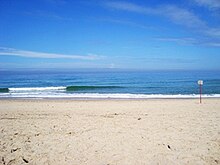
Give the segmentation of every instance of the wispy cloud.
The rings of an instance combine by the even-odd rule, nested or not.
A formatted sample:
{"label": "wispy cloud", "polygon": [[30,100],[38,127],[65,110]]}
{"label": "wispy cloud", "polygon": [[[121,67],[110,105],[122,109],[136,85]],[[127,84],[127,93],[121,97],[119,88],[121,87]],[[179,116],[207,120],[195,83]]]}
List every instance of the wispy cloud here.
{"label": "wispy cloud", "polygon": [[[175,64],[188,63],[193,63],[198,59],[194,59],[190,58],[192,59],[183,58],[179,57],[180,58],[172,57],[145,57],[131,56],[127,56],[126,59],[128,60],[121,61],[117,61],[120,62],[124,63],[131,62],[133,63],[142,62],[140,63],[144,62],[145,64],[149,63],[153,64],[158,63],[171,63]],[[116,56],[113,58],[117,59],[122,58],[126,58],[122,56]]]}
{"label": "wispy cloud", "polygon": [[183,25],[187,27],[194,28],[202,27],[204,28],[206,27],[206,23],[203,21],[193,13],[192,12],[187,10],[187,9],[180,8],[176,6],[172,5],[166,5],[159,7],[159,9],[160,13],[158,13],[162,16],[168,17],[171,21],[177,24]]}
{"label": "wispy cloud", "polygon": [[122,10],[130,12],[134,12],[143,14],[147,14],[163,16],[167,17],[172,21],[175,23],[184,25],[190,27],[194,27],[205,26],[205,23],[201,20],[193,13],[185,9],[172,5],[166,5],[160,6],[153,8],[140,6],[136,4],[124,2],[120,2],[116,1],[117,2],[108,2],[105,4],[107,7],[119,10]]}
{"label": "wispy cloud", "polygon": [[67,1],[65,0],[43,0],[46,2],[51,3],[49,4],[62,5],[67,3]]}
{"label": "wispy cloud", "polygon": [[215,47],[220,47],[220,42],[216,41],[211,41],[207,39],[203,39],[189,38],[174,38],[168,37],[170,38],[155,38],[156,40],[164,42],[174,42],[181,45],[195,45],[200,46]]}
{"label": "wispy cloud", "polygon": [[38,10],[34,10],[36,11],[27,11],[23,12],[24,14],[30,16],[43,18],[55,20],[62,21],[72,21],[72,18],[59,15],[55,13],[46,11]]}
{"label": "wispy cloud", "polygon": [[38,69],[36,70],[43,69],[73,69],[75,70],[80,69],[84,69],[88,68],[89,69],[88,71],[93,68],[109,68],[110,64],[96,63],[92,61],[85,61],[77,62],[73,61],[65,62],[51,62],[45,61],[47,62],[30,63],[26,63],[12,62],[0,62],[0,70],[4,69],[19,68],[26,69],[24,68],[34,69]]}
{"label": "wispy cloud", "polygon": [[107,2],[106,1],[105,6],[112,9],[124,11],[137,13],[147,15],[154,15],[167,18],[174,23],[185,27],[190,28],[196,31],[206,35],[208,36],[220,38],[220,28],[214,28],[207,25],[207,23],[200,18],[194,13],[191,11],[184,8],[181,8],[177,6],[173,5],[164,5],[158,6],[154,8],[150,7],[145,7],[132,3],[123,2],[117,1],[113,1],[115,2]]}
{"label": "wispy cloud", "polygon": [[219,47],[220,47],[220,42],[210,42],[205,44],[207,45],[206,46]]}
{"label": "wispy cloud", "polygon": [[95,20],[103,22],[107,22],[119,24],[124,25],[128,25],[128,26],[140,28],[145,29],[155,29],[155,27],[149,25],[149,26],[137,23],[133,21],[130,21],[118,19],[101,18],[100,19],[98,18],[99,19],[96,18]]}
{"label": "wispy cloud", "polygon": [[15,48],[0,47],[0,55],[12,56],[16,56],[32,58],[41,58],[58,59],[56,58],[71,59],[88,60],[94,60],[99,59],[102,57],[94,54],[90,54],[85,56],[81,55],[69,55],[63,54],[49,53],[39,52],[23,50],[13,49]]}
{"label": "wispy cloud", "polygon": [[198,44],[198,41],[194,38],[173,38],[169,37],[171,38],[156,38],[156,40],[167,42],[175,42],[179,44],[190,45]]}
{"label": "wispy cloud", "polygon": [[220,0],[193,0],[196,4],[201,6],[208,7],[210,9],[220,9]]}
{"label": "wispy cloud", "polygon": [[133,3],[125,2],[115,1],[111,1],[109,2],[105,2],[105,4],[104,5],[113,9],[123,10],[128,11],[140,13],[151,13],[156,12],[153,9],[144,7],[141,6]]}
{"label": "wispy cloud", "polygon": [[196,59],[192,59],[178,58],[153,58],[149,59],[145,59],[148,60],[150,62],[156,63],[157,61],[157,63],[161,62],[166,63],[181,64],[185,63],[189,64],[190,63],[195,63],[196,61]]}

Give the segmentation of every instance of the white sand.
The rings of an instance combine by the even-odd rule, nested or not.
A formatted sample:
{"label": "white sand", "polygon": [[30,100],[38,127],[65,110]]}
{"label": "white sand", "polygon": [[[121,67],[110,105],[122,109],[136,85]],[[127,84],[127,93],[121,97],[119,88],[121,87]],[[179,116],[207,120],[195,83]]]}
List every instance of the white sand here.
{"label": "white sand", "polygon": [[155,164],[220,164],[220,99],[206,99],[203,104],[199,104],[197,99],[175,100],[166,99],[168,100],[106,100],[88,101],[54,100],[0,100],[0,164],[32,164],[74,164],[79,165],[83,164],[108,165],[117,164],[122,165]]}

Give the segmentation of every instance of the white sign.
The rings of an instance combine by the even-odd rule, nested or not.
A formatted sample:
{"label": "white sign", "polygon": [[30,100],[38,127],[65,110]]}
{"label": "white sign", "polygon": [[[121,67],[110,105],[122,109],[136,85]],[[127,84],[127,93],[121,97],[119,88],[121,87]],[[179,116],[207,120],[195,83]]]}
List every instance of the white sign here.
{"label": "white sign", "polygon": [[198,85],[203,85],[203,80],[199,80],[198,83]]}

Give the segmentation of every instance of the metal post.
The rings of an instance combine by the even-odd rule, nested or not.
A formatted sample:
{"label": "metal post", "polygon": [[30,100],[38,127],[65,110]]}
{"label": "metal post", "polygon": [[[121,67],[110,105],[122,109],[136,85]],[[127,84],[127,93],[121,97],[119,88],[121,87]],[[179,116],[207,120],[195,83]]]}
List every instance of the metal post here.
{"label": "metal post", "polygon": [[201,99],[202,91],[202,84],[200,84],[200,103],[202,103],[202,97]]}
{"label": "metal post", "polygon": [[200,105],[202,102],[202,90],[203,80],[199,80],[198,83],[200,90],[199,88],[200,94]]}

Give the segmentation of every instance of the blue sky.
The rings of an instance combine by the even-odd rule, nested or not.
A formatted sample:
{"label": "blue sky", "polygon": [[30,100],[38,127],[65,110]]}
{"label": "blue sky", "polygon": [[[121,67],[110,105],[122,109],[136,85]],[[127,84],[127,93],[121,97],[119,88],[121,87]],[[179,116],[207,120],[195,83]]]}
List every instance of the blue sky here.
{"label": "blue sky", "polygon": [[0,7],[0,69],[31,68],[94,68],[98,69],[105,68],[134,69],[159,70],[173,69],[194,70],[220,70],[220,0],[181,0],[177,1],[171,0],[125,0],[121,1],[101,0],[19,0],[1,0]]}

